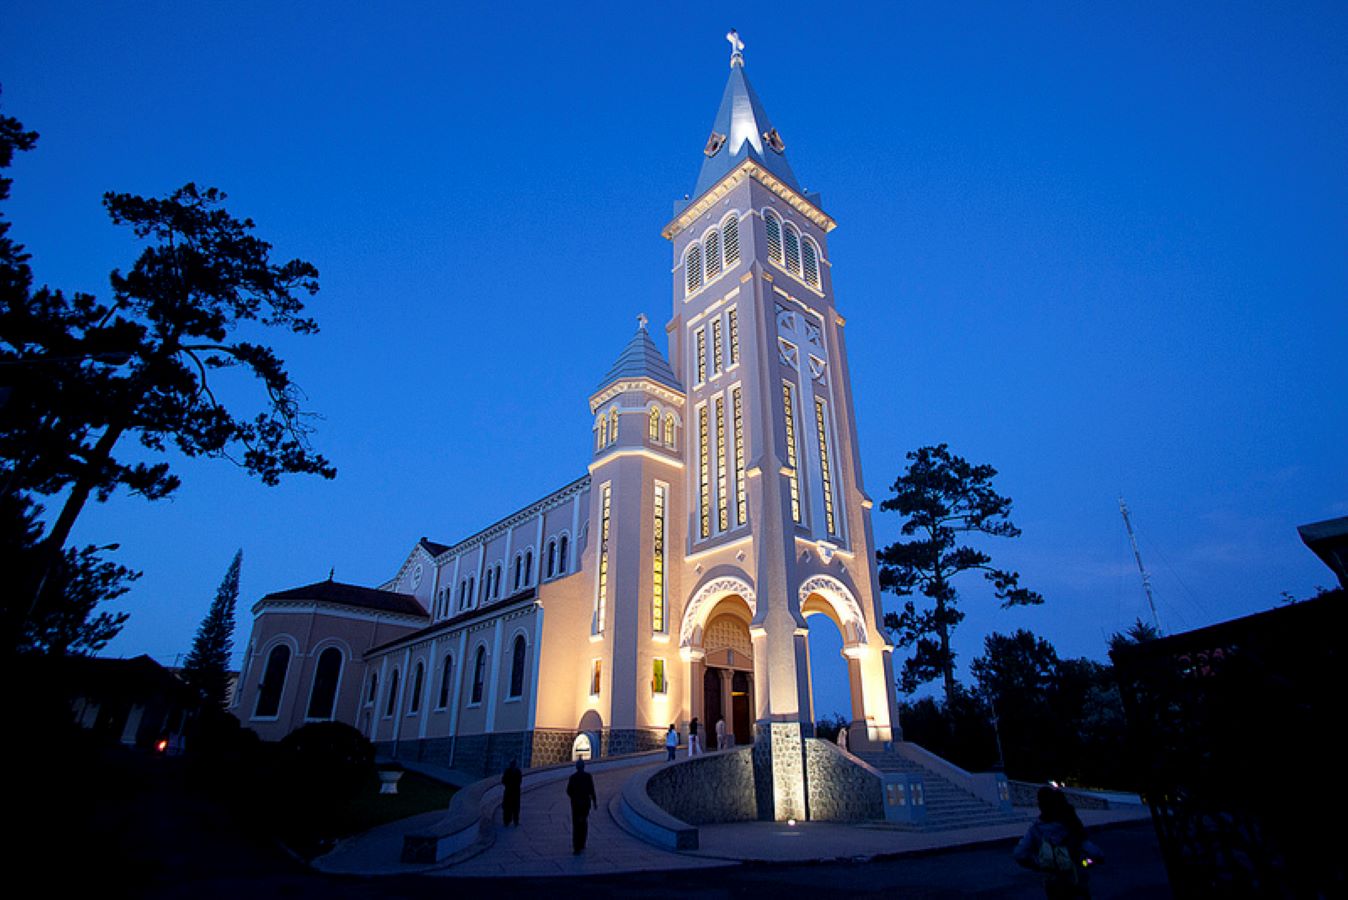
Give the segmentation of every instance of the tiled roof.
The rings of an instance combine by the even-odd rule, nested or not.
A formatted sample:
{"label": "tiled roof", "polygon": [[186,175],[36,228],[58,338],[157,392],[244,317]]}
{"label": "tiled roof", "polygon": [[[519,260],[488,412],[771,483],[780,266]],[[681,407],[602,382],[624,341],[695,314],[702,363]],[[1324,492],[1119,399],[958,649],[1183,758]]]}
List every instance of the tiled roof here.
{"label": "tiled roof", "polygon": [[369,588],[327,580],[309,585],[266,595],[262,601],[305,600],[331,603],[365,609],[423,617],[427,617],[427,613],[412,595]]}
{"label": "tiled roof", "polygon": [[621,353],[609,371],[601,381],[598,389],[601,390],[617,381],[631,379],[645,378],[683,393],[683,388],[665,357],[655,345],[643,324]]}

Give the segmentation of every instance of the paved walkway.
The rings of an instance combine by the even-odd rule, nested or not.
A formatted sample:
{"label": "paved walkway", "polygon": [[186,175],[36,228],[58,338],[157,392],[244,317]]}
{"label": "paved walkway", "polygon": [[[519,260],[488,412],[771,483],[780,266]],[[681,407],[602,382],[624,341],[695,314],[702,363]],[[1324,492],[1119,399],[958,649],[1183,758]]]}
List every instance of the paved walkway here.
{"label": "paved walkway", "polygon": [[[444,815],[438,811],[392,823],[341,843],[333,852],[315,861],[315,867],[327,872],[364,875],[410,873],[447,877],[513,877],[608,874],[705,868],[751,862],[807,862],[867,859],[1008,841],[1022,835],[1025,821],[939,832],[913,832],[880,823],[857,825],[811,822],[796,824],[753,822],[699,827],[700,850],[676,853],[662,850],[627,832],[617,819],[622,783],[664,762],[643,760],[614,763],[601,762],[592,768],[600,807],[590,815],[587,848],[581,855],[572,854],[569,800],[564,790],[570,767],[525,775],[519,828],[502,826],[499,789],[488,795],[494,824],[494,843],[462,853],[457,861],[420,866],[399,863],[403,834],[426,828]],[[1143,806],[1078,811],[1087,828],[1146,820],[1149,812]]]}

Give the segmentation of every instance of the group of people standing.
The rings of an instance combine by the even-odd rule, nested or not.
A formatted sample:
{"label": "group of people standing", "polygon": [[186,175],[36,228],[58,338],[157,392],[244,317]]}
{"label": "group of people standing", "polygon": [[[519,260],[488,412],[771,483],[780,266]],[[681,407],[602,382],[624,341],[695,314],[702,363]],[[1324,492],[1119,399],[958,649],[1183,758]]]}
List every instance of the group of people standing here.
{"label": "group of people standing", "polygon": [[[688,734],[688,749],[687,754],[689,758],[701,755],[704,751],[700,733],[700,723],[698,717],[693,717],[689,723]],[[719,750],[734,746],[735,740],[732,732],[728,731],[725,720],[722,718],[717,720],[715,727],[716,745]],[[679,743],[679,734],[675,725],[671,723],[666,734],[665,743],[667,754],[667,761],[674,761]]]}
{"label": "group of people standing", "polygon": [[[568,779],[566,793],[569,799],[571,813],[573,854],[580,854],[585,848],[588,835],[588,817],[591,811],[597,808],[597,794],[592,776],[585,771],[585,760],[576,760],[576,771]],[[519,827],[522,784],[522,774],[516,760],[512,759],[503,773],[501,783],[503,788],[502,807],[503,825]]]}

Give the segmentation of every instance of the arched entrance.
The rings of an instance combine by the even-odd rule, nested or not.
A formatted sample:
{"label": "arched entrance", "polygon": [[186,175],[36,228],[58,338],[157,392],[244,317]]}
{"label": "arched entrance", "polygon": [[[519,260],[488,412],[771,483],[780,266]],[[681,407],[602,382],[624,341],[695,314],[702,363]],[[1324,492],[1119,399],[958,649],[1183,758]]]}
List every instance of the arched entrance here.
{"label": "arched entrance", "polygon": [[749,630],[756,607],[755,593],[744,579],[732,575],[713,579],[702,586],[687,605],[680,630],[680,653],[689,666],[690,714],[702,723],[703,742],[707,749],[717,748],[716,724],[719,719],[725,722],[725,745],[742,745],[752,743],[755,714],[753,645]]}
{"label": "arched entrance", "polygon": [[[867,718],[859,657],[867,651],[867,630],[863,614],[850,590],[840,580],[827,576],[816,576],[807,580],[799,590],[800,609],[810,625],[811,633],[819,633],[820,616],[832,623],[841,639],[841,653],[845,660],[846,691],[850,699],[849,709],[842,711],[849,727],[865,723]],[[831,666],[813,644],[809,648],[811,694],[815,704],[826,687],[838,687],[827,682],[837,681],[842,672],[838,667]],[[830,634],[822,643],[833,647],[838,646]],[[813,717],[834,711],[815,708]]]}

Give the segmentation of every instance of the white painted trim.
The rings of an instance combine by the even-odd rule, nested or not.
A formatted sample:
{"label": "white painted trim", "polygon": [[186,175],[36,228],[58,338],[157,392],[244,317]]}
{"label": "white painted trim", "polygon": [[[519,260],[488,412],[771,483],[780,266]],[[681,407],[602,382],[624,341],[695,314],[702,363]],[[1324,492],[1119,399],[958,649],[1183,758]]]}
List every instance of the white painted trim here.
{"label": "white painted trim", "polygon": [[[337,708],[341,685],[348,657],[343,651],[346,642],[333,638],[328,638],[315,647],[310,656],[314,661],[313,670],[310,682],[310,689],[303,708],[303,721],[308,722],[332,721],[337,718]],[[329,649],[334,650],[339,654],[338,672],[333,694],[333,698],[330,713],[327,717],[310,717],[309,713],[312,703],[322,654]]]}
{"label": "white painted trim", "polygon": [[650,459],[680,469],[686,467],[683,461],[669,455],[658,453],[644,447],[617,450],[605,453],[602,457],[589,464],[589,470],[592,474],[602,466],[613,460],[628,457],[640,457]]}
{"label": "white painted trim", "polygon": [[[543,624],[544,608],[540,603],[535,611],[534,644],[534,651],[531,655],[532,665],[532,672],[526,672],[526,681],[531,687],[528,708],[526,730],[531,732],[535,730],[538,698],[540,691],[541,653],[541,637]],[[525,666],[529,666],[528,659]]]}
{"label": "white painted trim", "polygon": [[490,667],[491,675],[487,700],[487,712],[485,730],[489,734],[495,730],[495,717],[499,687],[499,678],[502,659],[500,654],[501,638],[501,621],[498,617],[493,624],[493,639],[492,658]]}
{"label": "white painted trim", "polygon": [[463,671],[466,667],[467,661],[466,647],[467,637],[467,631],[460,632],[456,658],[457,662],[454,671],[454,678],[453,691],[449,706],[451,713],[449,736],[456,736],[459,711],[462,704],[462,687]]}

